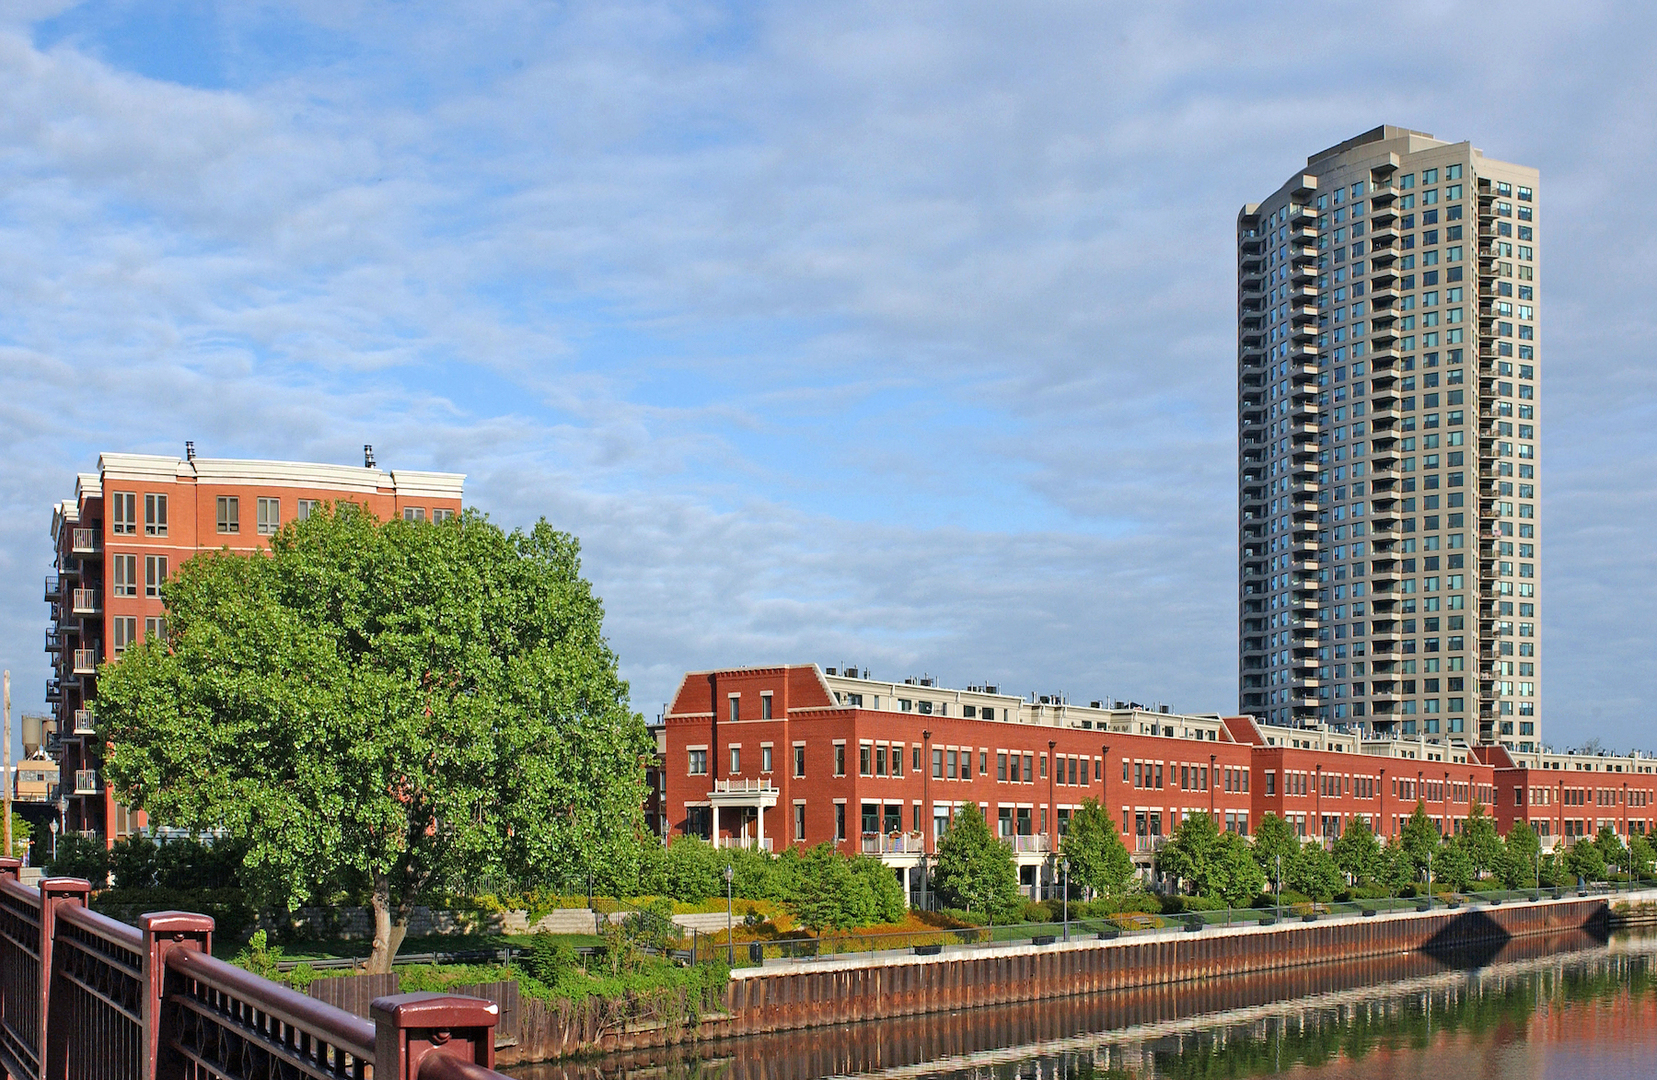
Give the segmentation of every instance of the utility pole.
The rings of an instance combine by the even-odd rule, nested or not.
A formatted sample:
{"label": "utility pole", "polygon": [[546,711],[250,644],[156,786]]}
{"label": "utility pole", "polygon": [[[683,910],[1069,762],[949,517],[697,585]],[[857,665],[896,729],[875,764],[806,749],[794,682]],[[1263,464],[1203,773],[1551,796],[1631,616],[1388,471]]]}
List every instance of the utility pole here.
{"label": "utility pole", "polygon": [[3,758],[4,762],[5,784],[3,804],[4,826],[4,853],[7,858],[13,855],[12,814],[13,787],[11,749],[12,742],[10,673],[8,668],[3,675],[4,743]]}

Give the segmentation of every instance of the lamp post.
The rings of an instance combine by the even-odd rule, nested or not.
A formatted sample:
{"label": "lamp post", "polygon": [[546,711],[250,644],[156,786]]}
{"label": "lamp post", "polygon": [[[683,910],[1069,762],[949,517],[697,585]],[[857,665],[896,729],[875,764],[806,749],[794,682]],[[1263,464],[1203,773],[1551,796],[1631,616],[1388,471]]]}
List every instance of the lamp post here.
{"label": "lamp post", "polygon": [[734,876],[734,867],[728,862],[723,874],[727,892],[727,926],[728,966],[734,967],[734,936],[733,897],[732,888]]}
{"label": "lamp post", "polygon": [[1281,889],[1282,857],[1280,853],[1275,856],[1276,867],[1275,886],[1276,912],[1276,918],[1281,921]]}
{"label": "lamp post", "polygon": [[1050,851],[1057,851],[1058,846],[1056,842],[1057,828],[1057,819],[1056,806],[1053,795],[1054,775],[1057,771],[1056,746],[1056,740],[1049,740],[1048,768],[1049,788],[1049,801],[1046,813],[1050,816],[1047,828]]}
{"label": "lamp post", "polygon": [[1064,941],[1068,942],[1069,938],[1068,917],[1068,870],[1069,862],[1068,858],[1061,858],[1063,901]]}
{"label": "lamp post", "polygon": [[1427,899],[1428,909],[1431,910],[1433,899],[1432,851],[1429,850],[1427,864]]}
{"label": "lamp post", "polygon": [[58,820],[54,818],[49,821],[49,827],[51,834],[51,859],[55,862],[57,838],[60,826]]}

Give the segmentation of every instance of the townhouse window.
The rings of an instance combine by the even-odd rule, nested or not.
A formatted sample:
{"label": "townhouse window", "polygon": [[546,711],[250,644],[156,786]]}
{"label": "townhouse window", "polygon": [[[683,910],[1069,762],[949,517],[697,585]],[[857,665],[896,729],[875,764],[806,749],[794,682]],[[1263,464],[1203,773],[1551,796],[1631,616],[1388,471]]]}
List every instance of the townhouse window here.
{"label": "townhouse window", "polygon": [[145,560],[145,596],[151,598],[159,598],[161,594],[160,590],[168,575],[168,556],[146,555]]}
{"label": "townhouse window", "polygon": [[137,640],[136,617],[116,617],[111,620],[112,626],[112,655],[117,658],[131,645],[135,644]]}
{"label": "townhouse window", "polygon": [[136,493],[118,492],[111,497],[111,532],[117,535],[135,535],[137,530],[136,519]]}
{"label": "townhouse window", "polygon": [[1159,763],[1155,766],[1155,788],[1160,790],[1164,787],[1163,780],[1163,765]]}
{"label": "townhouse window", "polygon": [[873,776],[872,761],[872,745],[863,743],[859,748],[860,776]]}
{"label": "townhouse window", "polygon": [[836,743],[834,746],[834,775],[838,777],[845,775],[846,763],[846,747],[844,743]]}
{"label": "townhouse window", "polygon": [[221,534],[239,534],[239,498],[232,496],[219,496],[216,500],[216,516],[217,532]]}
{"label": "townhouse window", "polygon": [[1046,778],[1048,774],[1048,757],[1045,753],[1039,756],[1039,769],[1041,778]]}
{"label": "townhouse window", "polygon": [[116,554],[111,559],[111,595],[118,597],[137,597],[137,556],[130,554]]}
{"label": "townhouse window", "polygon": [[272,535],[277,532],[280,526],[280,502],[279,498],[259,497],[256,501],[256,530],[259,535]]}
{"label": "townhouse window", "polygon": [[437,523],[447,522],[454,519],[455,513],[454,509],[444,508],[434,508],[431,514],[432,522]]}
{"label": "townhouse window", "polygon": [[145,534],[151,536],[168,536],[168,511],[166,494],[145,494]]}
{"label": "townhouse window", "polygon": [[805,775],[805,748],[803,744],[796,744],[793,748],[793,776],[797,778],[803,778]]}
{"label": "townhouse window", "polygon": [[[771,695],[764,692],[761,696],[761,719],[770,721],[773,717],[773,699]],[[853,703],[860,705],[860,701]]]}
{"label": "townhouse window", "polygon": [[[958,772],[958,751],[954,749],[948,749],[946,754],[947,760],[947,779],[954,779],[961,778],[962,773]],[[970,769],[970,759],[968,759],[968,769]]]}
{"label": "townhouse window", "polygon": [[987,751],[979,751],[979,776],[986,776],[988,771],[987,767],[988,757]]}
{"label": "townhouse window", "polygon": [[688,774],[693,775],[706,775],[708,771],[708,752],[706,748],[688,749]]}
{"label": "townhouse window", "polygon": [[891,775],[895,777],[901,777],[904,773],[903,764],[904,748],[900,745],[895,745],[891,747]]}
{"label": "townhouse window", "polygon": [[739,695],[730,695],[728,699],[728,720],[735,723],[739,718]]}
{"label": "townhouse window", "polygon": [[888,748],[884,745],[874,747],[874,775],[883,777],[887,775]]}
{"label": "townhouse window", "polygon": [[842,803],[835,803],[835,841],[843,841],[846,837],[846,805]]}
{"label": "townhouse window", "polygon": [[741,773],[741,753],[740,746],[733,745],[729,747],[729,770],[730,774],[735,775]]}
{"label": "townhouse window", "polygon": [[796,802],[793,807],[794,840],[804,841],[805,836],[805,804]]}
{"label": "townhouse window", "polygon": [[166,621],[164,617],[146,617],[144,634],[146,640],[166,640]]}
{"label": "townhouse window", "polygon": [[296,504],[296,521],[306,521],[314,513],[318,512],[320,501],[315,499],[297,499]]}
{"label": "townhouse window", "polygon": [[944,753],[942,749],[934,749],[932,752],[932,778],[943,779],[943,773]]}
{"label": "townhouse window", "polygon": [[426,519],[426,510],[422,507],[405,507],[403,510],[403,520],[406,522],[424,522]]}
{"label": "townhouse window", "polygon": [[1031,754],[1024,754],[1022,760],[1022,770],[1023,782],[1028,783],[1034,783],[1033,770],[1033,759]]}
{"label": "townhouse window", "polygon": [[1007,754],[1003,751],[997,751],[997,777],[998,781],[1006,781],[1008,778],[1007,765]]}
{"label": "townhouse window", "polygon": [[919,773],[921,769],[921,747],[917,745],[912,748],[912,771]]}

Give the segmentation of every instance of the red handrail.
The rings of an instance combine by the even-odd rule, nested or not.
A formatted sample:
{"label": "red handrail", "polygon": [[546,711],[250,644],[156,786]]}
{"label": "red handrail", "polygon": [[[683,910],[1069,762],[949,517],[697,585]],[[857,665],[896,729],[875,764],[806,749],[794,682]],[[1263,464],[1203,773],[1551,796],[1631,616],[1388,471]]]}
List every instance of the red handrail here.
{"label": "red handrail", "polygon": [[77,906],[66,906],[57,914],[58,921],[69,924],[100,938],[128,949],[142,957],[145,950],[143,933],[137,928],[109,917],[91,909]]}
{"label": "red handrail", "polygon": [[179,949],[168,952],[165,960],[169,970],[246,1003],[287,1025],[310,1033],[364,1061],[372,1062],[375,1057],[376,1034],[374,1024],[333,1006],[265,979],[199,951]]}

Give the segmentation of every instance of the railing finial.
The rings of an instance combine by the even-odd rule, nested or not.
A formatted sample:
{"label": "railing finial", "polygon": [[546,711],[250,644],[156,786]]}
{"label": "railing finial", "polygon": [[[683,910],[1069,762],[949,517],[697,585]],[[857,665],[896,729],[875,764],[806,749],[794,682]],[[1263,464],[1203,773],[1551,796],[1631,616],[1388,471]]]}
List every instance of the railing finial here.
{"label": "railing finial", "polygon": [[422,1059],[433,1053],[454,1057],[488,1069],[494,1067],[494,1031],[499,1019],[499,1006],[486,1000],[431,993],[413,993],[374,999],[370,1014],[376,1029],[375,1080],[418,1080]]}

